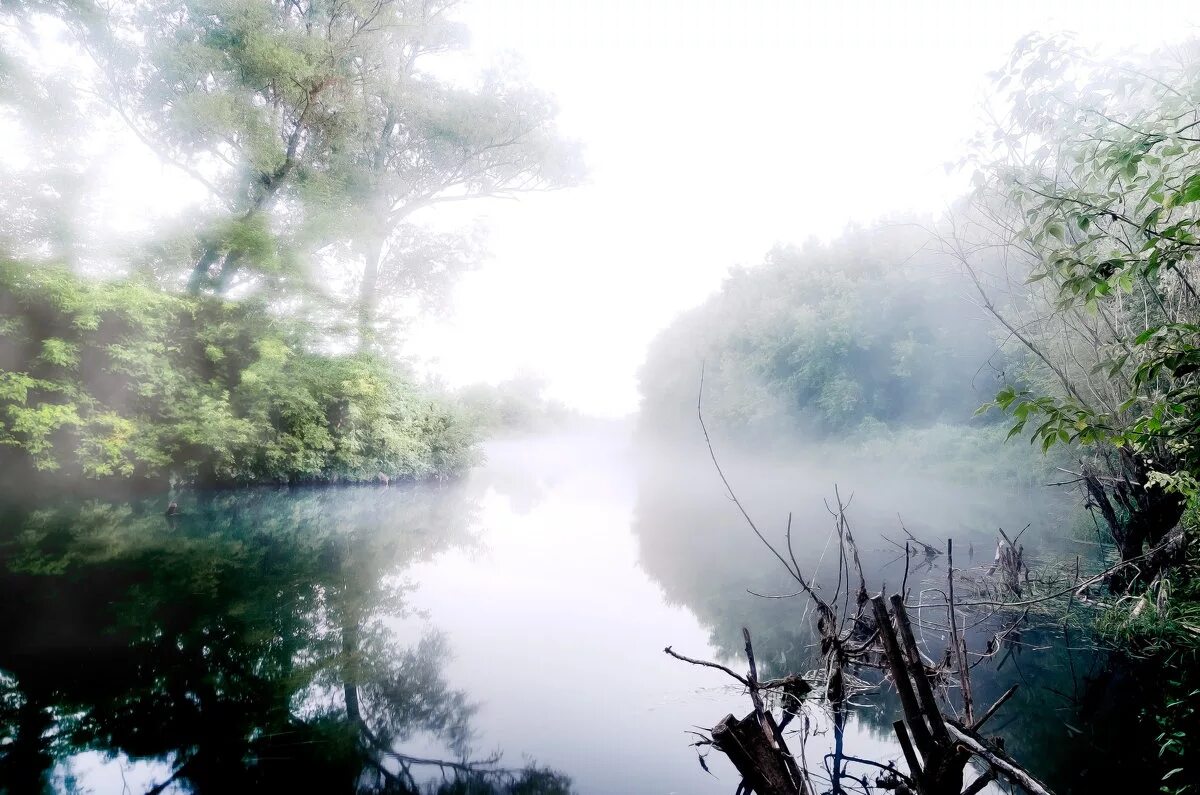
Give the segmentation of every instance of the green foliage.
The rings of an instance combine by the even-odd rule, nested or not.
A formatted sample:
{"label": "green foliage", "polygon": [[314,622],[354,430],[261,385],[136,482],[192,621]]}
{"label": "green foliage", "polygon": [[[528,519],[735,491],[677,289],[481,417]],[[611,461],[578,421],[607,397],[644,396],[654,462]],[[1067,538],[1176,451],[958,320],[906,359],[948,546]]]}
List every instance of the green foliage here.
{"label": "green foliage", "polygon": [[[85,2],[35,5],[47,17],[40,26],[28,25],[31,8],[22,2],[0,6],[14,33],[0,35],[0,47],[27,35],[29,47],[11,47],[16,89],[0,98],[39,149],[54,147],[53,166],[13,169],[19,196],[0,218],[0,244],[24,256],[66,257],[75,248],[46,230],[58,226],[72,237],[87,237],[78,215],[38,196],[70,194],[82,208],[90,199],[81,175],[95,164],[75,161],[67,141],[108,121],[125,126],[137,139],[208,192],[206,200],[186,209],[177,226],[140,252],[139,265],[162,285],[206,294],[257,293],[304,295],[314,291],[341,310],[330,324],[339,334],[353,334],[363,349],[383,347],[415,306],[436,305],[455,276],[481,259],[472,231],[433,233],[413,223],[412,215],[437,203],[570,186],[583,176],[579,147],[556,130],[557,106],[511,63],[485,71],[474,80],[446,80],[435,63],[440,55],[466,46],[465,30],[451,18],[456,0],[403,0],[383,3],[265,2],[258,0],[153,0],[102,8]],[[29,59],[50,37],[88,64],[84,69]],[[70,123],[39,125],[50,105],[62,105]]]}
{"label": "green foliage", "polygon": [[[87,0],[76,3],[0,3],[0,110],[29,154],[0,169],[11,189],[0,200],[0,454],[5,462],[73,480],[120,478],[218,483],[325,481],[448,475],[469,462],[472,434],[450,403],[432,400],[378,357],[398,348],[400,326],[414,314],[442,307],[455,278],[483,258],[478,232],[423,229],[411,216],[438,203],[568,186],[582,178],[579,147],[556,130],[557,106],[509,63],[467,80],[447,80],[431,61],[466,44],[465,30],[450,17],[455,0],[343,3],[242,0],[150,0],[102,7]],[[87,222],[98,196],[87,175],[104,172],[107,142],[143,144],[203,191],[203,198],[164,197],[153,235],[119,243]],[[75,277],[85,272],[111,281],[91,285]],[[54,58],[37,55],[53,40]]]}
{"label": "green foliage", "polygon": [[1139,653],[1168,658],[1177,655],[1200,656],[1200,498],[1193,496],[1189,501],[1180,523],[1184,530],[1184,544],[1179,563],[1170,570],[1160,573],[1141,593],[1122,595],[1106,603],[1097,624],[1102,633],[1119,640]]}
{"label": "green foliage", "polygon": [[476,428],[494,433],[525,433],[553,428],[564,424],[572,415],[567,407],[544,396],[544,382],[534,376],[521,375],[495,385],[477,384],[459,390],[455,397],[462,412]]}
{"label": "green foliage", "polygon": [[1153,691],[1151,701],[1144,705],[1144,717],[1160,729],[1156,738],[1161,779],[1159,791],[1171,795],[1193,792],[1200,777],[1200,768],[1188,750],[1191,743],[1188,738],[1200,733],[1200,711],[1196,706],[1200,697],[1200,682],[1195,673],[1200,662],[1200,539],[1200,499],[1192,496],[1182,519],[1185,543],[1181,562],[1169,571],[1161,573],[1140,593],[1114,598],[1104,603],[1095,623],[1096,630],[1165,673],[1163,686]]}
{"label": "green foliage", "polygon": [[314,353],[313,331],[300,323],[276,317],[259,303],[173,296],[136,281],[91,283],[53,266],[27,267],[12,262],[0,264],[0,315],[5,320],[0,338],[0,443],[17,463],[79,479],[127,478],[215,483],[292,482],[442,477],[458,472],[471,461],[472,431],[449,407],[428,397],[381,360],[369,355],[329,355]]}
{"label": "green foliage", "polygon": [[1191,782],[1196,776],[1194,757],[1186,752],[1191,744],[1188,738],[1200,730],[1200,710],[1196,707],[1200,700],[1200,687],[1190,686],[1187,681],[1173,679],[1169,683],[1162,706],[1153,717],[1160,731],[1157,737],[1160,758],[1168,769],[1161,779],[1160,791],[1169,795],[1182,795],[1194,791],[1195,784]]}
{"label": "green foliage", "polygon": [[[1009,126],[977,154],[983,204],[1003,207],[1014,249],[1031,254],[1027,291],[1010,311],[1042,302],[1041,319],[1063,322],[1024,330],[1024,341],[1038,351],[1043,377],[1029,388],[1005,387],[991,405],[1014,414],[1013,434],[1032,428],[1032,440],[1046,449],[1058,443],[1125,449],[1154,463],[1161,486],[1195,494],[1200,451],[1195,442],[1200,425],[1200,299],[1195,288],[1200,237],[1200,180],[1195,172],[1200,162],[1200,139],[1195,136],[1198,78],[1192,65],[1166,52],[1145,59],[1102,65],[1065,41],[1030,38],[1019,44],[1000,84],[1011,88]],[[1049,334],[1067,335],[1066,349],[1051,340]]]}
{"label": "green foliage", "polygon": [[838,440],[825,454],[832,460],[843,461],[849,468],[856,461],[872,461],[906,471],[926,475],[957,486],[1003,484],[1015,493],[1042,491],[1045,483],[1055,480],[1055,466],[1064,463],[1056,456],[1036,456],[1018,446],[1004,444],[1006,432],[1002,426],[993,424],[976,426],[938,422],[930,426],[889,428],[880,424],[861,427],[852,435]]}
{"label": "green foliage", "polygon": [[861,429],[919,427],[942,422],[967,423],[978,400],[973,394],[973,380],[995,347],[986,325],[971,315],[971,307],[961,300],[962,284],[922,251],[928,239],[924,231],[905,225],[850,231],[832,244],[776,249],[759,268],[735,271],[719,294],[675,322],[653,344],[641,374],[643,428],[649,432],[697,435],[696,402],[703,367],[705,420],[712,430],[766,438],[798,433],[841,439]]}

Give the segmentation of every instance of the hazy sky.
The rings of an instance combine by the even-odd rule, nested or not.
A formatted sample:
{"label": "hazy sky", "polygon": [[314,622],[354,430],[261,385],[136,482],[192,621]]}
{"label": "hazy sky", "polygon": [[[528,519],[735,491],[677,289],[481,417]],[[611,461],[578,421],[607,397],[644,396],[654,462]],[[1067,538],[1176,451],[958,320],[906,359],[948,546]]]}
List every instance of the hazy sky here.
{"label": "hazy sky", "polygon": [[716,290],[731,265],[756,263],[774,242],[833,237],[851,220],[866,222],[903,209],[935,213],[961,190],[963,179],[944,170],[977,126],[977,108],[989,85],[987,73],[1003,64],[1016,40],[1029,31],[1075,31],[1081,41],[1109,49],[1148,48],[1189,35],[1200,20],[1199,4],[1072,2],[808,2],[779,0],[474,0],[458,16],[471,27],[473,57],[483,63],[512,51],[522,58],[533,82],[558,96],[564,131],[584,141],[591,177],[582,188],[471,209],[486,216],[491,231],[492,260],[460,283],[451,317],[418,328],[411,346],[451,383],[502,378],[523,366],[547,377],[552,394],[592,413],[623,414],[637,407],[636,372],[649,340],[677,314]]}
{"label": "hazy sky", "polygon": [[[481,216],[490,230],[490,261],[460,282],[449,316],[414,328],[408,351],[450,384],[502,380],[524,368],[546,377],[552,395],[588,412],[620,416],[637,408],[636,374],[647,344],[671,319],[717,289],[731,265],[757,263],[774,243],[836,236],[851,220],[865,223],[903,210],[934,214],[961,192],[965,179],[944,169],[979,125],[977,112],[990,84],[987,73],[1003,65],[1017,38],[1032,31],[1075,31],[1081,41],[1106,49],[1149,48],[1193,34],[1200,19],[1200,4],[1105,2],[809,2],[805,0],[468,0],[457,15],[472,31],[471,53],[441,65],[449,75],[465,75],[514,53],[522,60],[532,82],[558,96],[564,132],[584,142],[591,178],[581,188],[505,201],[459,204],[431,222],[466,222]],[[159,164],[130,134],[115,131],[79,142],[102,190],[91,223],[116,235],[151,231],[176,207],[204,199],[204,191],[175,169]],[[0,145],[10,166],[30,156],[0,116]],[[61,66],[72,50],[47,35],[39,55],[46,64]]]}

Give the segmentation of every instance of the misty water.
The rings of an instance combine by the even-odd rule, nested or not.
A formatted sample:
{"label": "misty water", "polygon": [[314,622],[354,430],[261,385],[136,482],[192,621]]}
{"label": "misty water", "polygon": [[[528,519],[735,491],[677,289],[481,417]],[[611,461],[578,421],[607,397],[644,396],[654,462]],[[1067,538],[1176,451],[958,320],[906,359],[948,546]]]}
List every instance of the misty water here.
{"label": "misty water", "polygon": [[[650,452],[637,444],[624,426],[612,425],[544,438],[492,442],[485,463],[460,481],[433,485],[266,489],[180,494],[180,516],[165,518],[166,498],[132,503],[88,503],[9,511],[0,542],[0,634],[5,777],[18,785],[46,778],[57,791],[144,792],[170,779],[184,753],[191,760],[164,791],[239,791],[252,782],[269,790],[320,791],[357,776],[355,752],[342,741],[349,680],[364,717],[382,743],[412,756],[480,759],[501,751],[503,767],[542,766],[565,774],[582,793],[730,793],[738,779],[721,754],[710,753],[702,770],[688,731],[750,709],[745,693],[719,672],[669,659],[662,648],[743,668],[741,627],[750,628],[765,673],[804,672],[815,659],[805,601],[756,598],[795,590],[725,495],[703,447]],[[1070,520],[1071,501],[1051,490],[970,487],[864,462],[843,470],[816,453],[779,461],[728,459],[723,463],[743,503],[764,531],[779,541],[791,511],[795,555],[829,593],[835,582],[838,550],[825,500],[853,494],[849,512],[872,587],[900,588],[904,559],[882,536],[899,537],[897,513],[914,535],[935,542],[953,536],[964,566],[989,562],[997,528],[1031,526],[1024,539],[1032,556],[1077,555],[1090,566],[1088,544],[1047,545],[1045,532]],[[1130,745],[1153,732],[1130,713],[1133,670],[1092,649],[1086,639],[1035,619],[974,671],[976,700],[986,705],[1015,682],[1023,687],[994,725],[1012,753],[1063,792],[1132,771]],[[899,709],[886,691],[859,696],[845,732],[845,752],[878,760],[900,758],[889,728]],[[814,771],[822,771],[833,738],[820,703],[808,706],[814,732],[806,747]],[[914,558],[909,585],[944,583],[945,563]],[[967,644],[979,650],[1010,615],[970,628]],[[946,636],[922,629],[920,640],[931,657],[940,660]],[[1121,769],[1107,751],[1126,748]],[[438,780],[437,767],[415,773]]]}

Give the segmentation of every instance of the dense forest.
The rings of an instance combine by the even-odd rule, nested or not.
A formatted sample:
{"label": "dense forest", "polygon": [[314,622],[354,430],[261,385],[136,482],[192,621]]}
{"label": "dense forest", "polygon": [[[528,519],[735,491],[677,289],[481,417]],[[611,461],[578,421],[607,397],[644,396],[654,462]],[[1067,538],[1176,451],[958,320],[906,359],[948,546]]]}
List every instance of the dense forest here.
{"label": "dense forest", "polygon": [[735,429],[753,438],[772,437],[782,428],[811,436],[842,436],[876,427],[966,422],[992,386],[991,371],[973,385],[973,376],[995,347],[986,324],[962,297],[961,285],[928,248],[927,234],[916,224],[899,223],[870,229],[851,229],[831,243],[773,250],[761,266],[735,271],[718,295],[677,322],[656,341],[643,371],[643,423],[648,431],[693,432],[694,416],[680,408],[696,401],[700,368],[703,363],[710,416],[715,427]]}
{"label": "dense forest", "polygon": [[[177,483],[220,484],[362,481],[449,476],[468,465],[482,410],[507,398],[458,400],[421,386],[396,358],[408,317],[444,302],[455,277],[479,261],[477,230],[423,227],[419,214],[441,204],[557,188],[575,183],[582,172],[577,146],[556,134],[554,102],[512,74],[490,71],[468,87],[436,78],[427,63],[464,45],[464,30],[445,15],[452,3],[307,4],[165,2],[108,9],[82,4],[7,4],[0,97],[26,157],[9,159],[0,223],[0,451],[11,481],[95,491],[116,480],[136,491]],[[162,197],[163,216],[148,233],[118,241],[91,222],[98,199],[90,185],[87,136],[115,126],[125,130],[204,191],[195,204]],[[58,59],[42,57],[52,43],[65,51]]]}
{"label": "dense forest", "polygon": [[979,137],[965,163],[977,188],[940,219],[849,230],[831,244],[773,251],[762,266],[735,272],[717,295],[667,329],[655,343],[642,373],[643,429],[648,433],[698,433],[694,412],[703,375],[704,402],[712,429],[751,439],[789,434],[812,439],[883,435],[895,428],[929,428],[943,422],[961,426],[961,434],[997,421],[990,408],[1009,415],[1007,436],[1028,438],[1042,452],[1069,445],[1085,457],[1077,480],[1128,561],[1164,540],[1197,492],[1194,450],[1197,354],[1195,204],[1200,198],[1193,172],[1199,151],[1192,130],[1194,73],[1164,52],[1142,62],[1101,67],[1063,41],[1031,38],[1020,43],[999,82],[1009,111],[993,134]]}

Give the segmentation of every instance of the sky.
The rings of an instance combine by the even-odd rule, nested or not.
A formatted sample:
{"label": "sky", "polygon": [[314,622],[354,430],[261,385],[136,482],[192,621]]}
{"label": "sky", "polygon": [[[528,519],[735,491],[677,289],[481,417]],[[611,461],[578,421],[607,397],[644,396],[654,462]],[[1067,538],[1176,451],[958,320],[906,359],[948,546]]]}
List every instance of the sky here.
{"label": "sky", "polygon": [[[1149,49],[1194,34],[1200,24],[1200,3],[1056,2],[717,0],[465,0],[457,16],[471,31],[470,50],[437,63],[446,76],[465,79],[495,62],[518,58],[532,83],[558,98],[561,131],[583,143],[590,177],[581,187],[507,201],[483,200],[427,212],[424,220],[439,225],[484,224],[489,233],[489,259],[459,282],[447,313],[420,321],[410,331],[405,351],[421,372],[452,387],[532,373],[545,379],[548,395],[588,414],[626,416],[638,407],[637,372],[649,343],[673,318],[715,292],[732,266],[757,264],[774,244],[836,237],[851,222],[866,224],[900,213],[935,215],[965,190],[966,175],[946,170],[981,124],[980,109],[992,83],[987,73],[1003,66],[1016,40],[1027,33],[1072,31],[1080,42],[1107,51]],[[203,200],[204,190],[177,170],[158,162],[131,134],[115,130],[79,141],[102,189],[91,225],[120,237],[152,232],[173,209]],[[50,67],[80,56],[49,34],[39,55]],[[23,150],[0,117],[0,144],[10,165],[20,165]]]}
{"label": "sky", "polygon": [[469,216],[482,218],[490,231],[490,260],[459,283],[449,315],[413,328],[408,351],[451,386],[481,380],[498,381],[524,369],[546,378],[548,394],[588,413],[615,417],[637,410],[636,374],[649,341],[677,315],[716,291],[732,265],[755,265],[775,243],[834,238],[852,221],[864,224],[901,211],[934,215],[965,189],[965,176],[945,170],[980,124],[979,109],[990,87],[988,73],[1003,65],[1017,39],[1030,32],[1068,31],[1102,50],[1147,49],[1193,34],[1200,19],[1200,4],[1073,2],[811,2],[797,0],[473,0],[457,15],[471,30],[470,64],[483,65],[516,53],[533,83],[558,97],[561,130],[584,143],[590,177],[577,189],[471,206]]}

